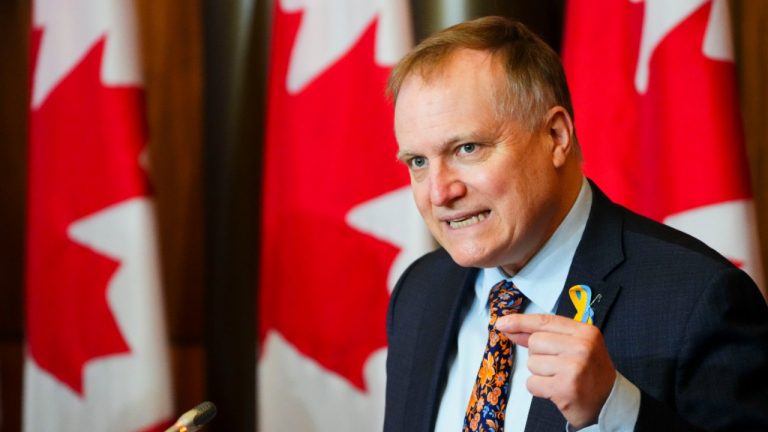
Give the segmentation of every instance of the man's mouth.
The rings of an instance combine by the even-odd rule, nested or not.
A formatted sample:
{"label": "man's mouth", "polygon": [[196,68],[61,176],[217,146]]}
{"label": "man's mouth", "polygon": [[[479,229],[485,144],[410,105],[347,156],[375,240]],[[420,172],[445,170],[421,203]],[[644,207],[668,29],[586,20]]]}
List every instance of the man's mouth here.
{"label": "man's mouth", "polygon": [[490,211],[485,211],[480,213],[456,219],[450,220],[448,222],[449,226],[454,229],[462,228],[474,225],[486,219],[490,213]]}

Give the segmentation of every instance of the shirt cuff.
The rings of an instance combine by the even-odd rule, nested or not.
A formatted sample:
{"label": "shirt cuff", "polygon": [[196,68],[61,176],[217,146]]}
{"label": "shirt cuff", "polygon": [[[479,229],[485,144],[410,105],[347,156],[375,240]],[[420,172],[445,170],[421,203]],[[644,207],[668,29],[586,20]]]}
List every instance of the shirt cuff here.
{"label": "shirt cuff", "polygon": [[[580,432],[616,432],[633,431],[639,414],[641,394],[639,389],[617,371],[613,386],[611,392],[608,397],[599,414],[598,423],[578,430]],[[566,424],[566,432],[574,432],[578,429],[573,428],[570,424]]]}

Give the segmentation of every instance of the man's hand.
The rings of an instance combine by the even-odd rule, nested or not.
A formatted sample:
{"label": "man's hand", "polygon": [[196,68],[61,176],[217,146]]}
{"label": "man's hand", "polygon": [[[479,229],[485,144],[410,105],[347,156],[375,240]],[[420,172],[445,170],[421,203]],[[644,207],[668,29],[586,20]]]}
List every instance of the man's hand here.
{"label": "man's hand", "polygon": [[528,367],[532,374],[526,385],[532,395],[551,400],[574,428],[581,428],[596,423],[600,412],[611,391],[616,376],[616,372],[607,350],[601,333],[598,328],[557,315],[534,314],[528,315],[514,314],[497,319],[496,328],[507,335],[513,343],[523,346],[529,349]]}

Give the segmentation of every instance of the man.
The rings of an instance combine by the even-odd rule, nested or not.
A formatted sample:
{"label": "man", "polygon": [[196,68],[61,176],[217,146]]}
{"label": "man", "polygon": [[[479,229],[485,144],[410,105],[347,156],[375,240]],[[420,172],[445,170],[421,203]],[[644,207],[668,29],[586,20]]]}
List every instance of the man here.
{"label": "man", "polygon": [[385,431],[426,431],[493,430],[497,431],[634,430],[768,430],[768,308],[751,278],[701,242],[615,205],[583,177],[568,88],[557,54],[519,23],[496,17],[488,17],[451,27],[426,39],[399,63],[392,73],[389,88],[395,102],[395,128],[401,161],[408,167],[417,208],[442,248],[419,259],[404,274],[393,292],[388,319],[388,351]]}

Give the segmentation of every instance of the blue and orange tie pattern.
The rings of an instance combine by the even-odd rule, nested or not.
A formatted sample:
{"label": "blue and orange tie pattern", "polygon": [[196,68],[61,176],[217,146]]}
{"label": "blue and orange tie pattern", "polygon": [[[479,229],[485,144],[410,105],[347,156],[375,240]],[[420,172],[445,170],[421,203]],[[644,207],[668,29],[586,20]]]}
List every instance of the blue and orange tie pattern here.
{"label": "blue and orange tie pattern", "polygon": [[513,358],[512,351],[514,346],[506,336],[494,328],[496,321],[498,317],[520,312],[525,297],[514,285],[511,281],[502,280],[491,289],[488,301],[490,313],[489,336],[482,361],[467,408],[462,432],[503,432],[505,412],[509,394],[509,376],[512,370]]}

